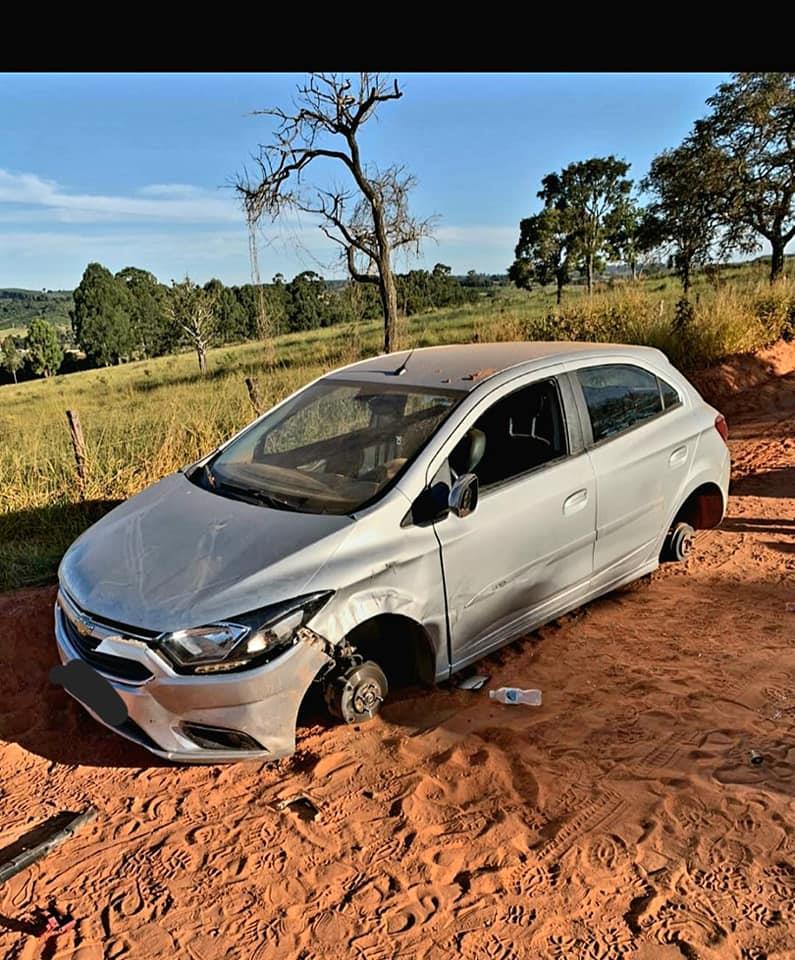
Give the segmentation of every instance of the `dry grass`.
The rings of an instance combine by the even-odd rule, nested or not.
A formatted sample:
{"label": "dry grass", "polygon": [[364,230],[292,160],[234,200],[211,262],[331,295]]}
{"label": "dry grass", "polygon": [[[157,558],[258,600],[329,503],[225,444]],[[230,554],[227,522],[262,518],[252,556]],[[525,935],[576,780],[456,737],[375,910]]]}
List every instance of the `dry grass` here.
{"label": "dry grass", "polygon": [[[257,376],[263,400],[268,406],[326,370],[378,352],[380,332],[376,323],[289,334],[276,341],[276,364],[267,364],[264,346],[254,343],[219,348],[209,354],[209,376],[200,378],[192,353],[3,387],[0,393],[0,590],[50,579],[65,547],[110,504],[131,495],[162,476],[198,458],[251,419],[252,413],[243,378]],[[452,342],[527,339],[579,339],[642,343],[659,347],[685,369],[705,365],[732,353],[755,349],[777,338],[795,323],[795,283],[785,279],[773,289],[749,268],[735,269],[731,282],[700,280],[694,294],[694,317],[681,329],[675,323],[678,286],[670,279],[615,285],[588,298],[576,290],[566,292],[562,309],[557,314],[551,292],[504,291],[477,304],[422,315],[405,322],[404,340],[409,347]],[[88,448],[87,506],[80,503],[64,410],[75,409],[81,417]]]}
{"label": "dry grass", "polygon": [[677,298],[669,289],[657,290],[637,285],[621,285],[563,305],[559,315],[529,320],[527,331],[530,337],[540,339],[549,338],[646,344],[663,350],[673,363],[687,370],[705,366],[732,354],[752,351],[791,331],[795,313],[795,282],[784,278],[773,287],[763,281],[742,285],[721,285],[717,289],[703,288],[697,291],[691,302],[692,314],[683,324],[677,320]]}

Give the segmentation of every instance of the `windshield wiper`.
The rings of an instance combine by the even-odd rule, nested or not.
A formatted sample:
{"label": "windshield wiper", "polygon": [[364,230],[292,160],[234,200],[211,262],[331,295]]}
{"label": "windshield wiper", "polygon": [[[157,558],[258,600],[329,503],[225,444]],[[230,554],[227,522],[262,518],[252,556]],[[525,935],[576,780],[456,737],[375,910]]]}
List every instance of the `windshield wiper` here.
{"label": "windshield wiper", "polygon": [[298,511],[299,505],[280,498],[257,488],[246,487],[242,487],[223,481],[216,480],[217,488],[229,490],[229,491],[251,499],[266,506],[278,509]]}

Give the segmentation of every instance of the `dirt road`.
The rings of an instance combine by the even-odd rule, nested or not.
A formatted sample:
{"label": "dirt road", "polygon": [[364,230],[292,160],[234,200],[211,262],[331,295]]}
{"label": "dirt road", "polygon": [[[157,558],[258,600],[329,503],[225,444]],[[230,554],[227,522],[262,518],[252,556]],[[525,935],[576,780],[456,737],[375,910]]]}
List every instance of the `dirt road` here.
{"label": "dirt road", "polygon": [[[299,753],[279,765],[184,768],[165,765],[100,728],[46,678],[54,659],[51,623],[52,588],[0,596],[0,848],[57,811],[95,803],[101,815],[81,836],[0,888],[0,956],[28,958],[284,958],[582,958],[795,958],[795,616],[784,604],[795,601],[795,374],[789,372],[721,403],[730,424],[736,470],[728,516],[722,528],[699,536],[697,554],[686,566],[661,570],[649,585],[595,602],[580,614],[514,644],[480,665],[493,681],[541,687],[545,704],[539,709],[491,705],[485,692],[406,693],[377,720],[360,728],[327,727],[318,719],[301,727]],[[46,947],[25,932],[32,908],[52,899],[79,919],[75,930]],[[304,793],[321,811],[315,821],[279,803]],[[750,764],[751,749],[763,755],[761,766]]]}

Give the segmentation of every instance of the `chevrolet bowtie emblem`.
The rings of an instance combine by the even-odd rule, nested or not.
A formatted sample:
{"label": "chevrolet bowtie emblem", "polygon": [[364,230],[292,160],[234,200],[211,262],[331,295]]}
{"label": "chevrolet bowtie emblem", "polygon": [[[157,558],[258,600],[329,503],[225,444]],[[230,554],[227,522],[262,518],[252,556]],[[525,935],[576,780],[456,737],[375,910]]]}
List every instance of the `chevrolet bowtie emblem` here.
{"label": "chevrolet bowtie emblem", "polygon": [[76,629],[81,636],[86,637],[92,636],[93,632],[93,623],[83,616],[79,615],[73,620]]}

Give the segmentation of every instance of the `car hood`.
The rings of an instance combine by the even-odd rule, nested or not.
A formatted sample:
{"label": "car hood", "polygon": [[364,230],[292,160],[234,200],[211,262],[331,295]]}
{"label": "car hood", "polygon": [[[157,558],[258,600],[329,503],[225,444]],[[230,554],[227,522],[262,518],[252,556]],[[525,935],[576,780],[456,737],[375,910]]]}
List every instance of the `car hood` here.
{"label": "car hood", "polygon": [[167,477],[114,509],[74,541],[61,562],[58,578],[76,602],[89,613],[131,626],[160,632],[207,624],[298,595],[345,538],[355,522],[349,517],[290,512],[229,499],[200,488],[179,473]]}

